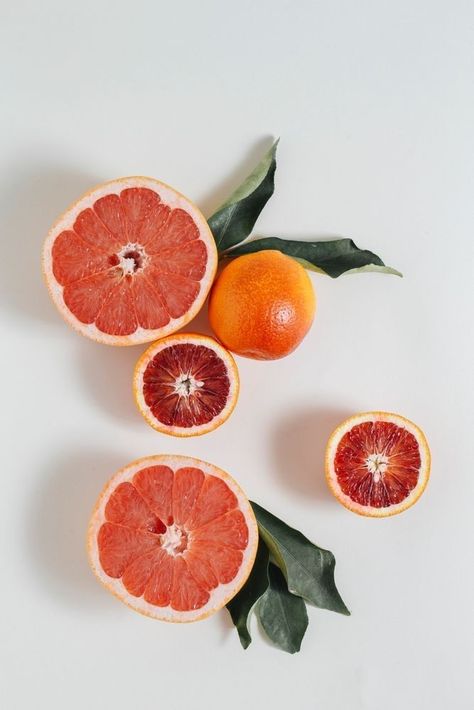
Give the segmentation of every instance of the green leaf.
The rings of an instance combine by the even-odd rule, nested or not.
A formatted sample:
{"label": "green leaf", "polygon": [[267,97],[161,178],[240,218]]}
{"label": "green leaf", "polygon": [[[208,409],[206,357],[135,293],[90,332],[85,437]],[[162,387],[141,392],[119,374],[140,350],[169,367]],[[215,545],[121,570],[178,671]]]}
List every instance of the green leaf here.
{"label": "green leaf", "polygon": [[270,585],[258,603],[256,609],[256,613],[263,628],[270,640],[283,650],[289,653],[294,653],[300,650],[302,640],[308,625],[308,618],[304,600],[300,597],[292,595],[288,590],[284,575],[276,565],[270,564],[268,570]]}
{"label": "green leaf", "polygon": [[256,516],[260,534],[272,555],[272,559],[281,569],[287,581],[288,589],[291,593],[302,597],[310,603],[320,608],[331,610],[346,615],[350,614],[337,589],[334,578],[335,558],[331,552],[318,547],[309,540],[300,532],[292,528],[257,504],[252,502],[252,506]]}
{"label": "green leaf", "polygon": [[267,238],[253,239],[227,252],[222,256],[229,257],[235,257],[264,250],[278,250],[302,263],[306,268],[323,273],[335,278],[345,273],[357,273],[367,271],[375,271],[402,276],[400,272],[384,264],[380,257],[370,251],[359,249],[352,239],[346,238],[322,241],[304,241],[283,239],[275,237],[267,237]]}
{"label": "green leaf", "polygon": [[269,585],[268,569],[269,559],[269,551],[262,539],[260,539],[256,557],[251,573],[246,583],[233,599],[227,604],[227,608],[231,616],[233,622],[237,629],[242,646],[245,650],[251,643],[251,638],[248,626],[250,616],[255,606],[258,601],[266,591]]}
{"label": "green leaf", "polygon": [[274,176],[276,168],[276,152],[278,141],[276,141],[253,171],[219,209],[209,218],[208,222],[215,239],[219,251],[223,251],[240,243],[249,236],[263,208],[274,191]]}

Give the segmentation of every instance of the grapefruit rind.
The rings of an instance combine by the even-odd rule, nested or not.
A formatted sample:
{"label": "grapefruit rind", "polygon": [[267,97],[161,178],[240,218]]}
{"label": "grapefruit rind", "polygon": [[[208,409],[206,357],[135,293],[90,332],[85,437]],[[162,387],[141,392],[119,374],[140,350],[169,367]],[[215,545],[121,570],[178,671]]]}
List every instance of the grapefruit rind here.
{"label": "grapefruit rind", "polygon": [[[238,370],[234,359],[230,353],[214,339],[208,336],[187,333],[168,336],[151,345],[140,357],[135,368],[133,380],[133,390],[135,401],[139,411],[150,426],[159,432],[179,437],[188,437],[202,435],[214,430],[226,421],[232,413],[237,403],[240,386]],[[157,353],[166,348],[179,343],[201,345],[211,349],[225,362],[229,376],[230,388],[226,405],[220,413],[209,422],[199,425],[188,427],[167,426],[161,422],[154,416],[143,395],[143,376],[149,362]]]}
{"label": "grapefruit rind", "polygon": [[[392,516],[402,512],[415,504],[425,489],[429,479],[431,463],[431,455],[427,440],[422,430],[413,422],[400,415],[387,412],[375,411],[354,415],[343,422],[332,432],[327,445],[325,459],[325,470],[327,483],[334,496],[346,508],[362,516],[379,518]],[[417,484],[406,498],[399,503],[382,508],[362,505],[353,500],[341,490],[334,467],[335,454],[342,437],[356,425],[371,421],[382,421],[389,422],[406,429],[414,436],[419,446],[421,462]]]}
{"label": "grapefruit rind", "polygon": [[[100,184],[90,190],[74,203],[59,217],[50,230],[44,243],[42,255],[42,270],[51,298],[66,322],[77,331],[89,338],[101,343],[119,346],[135,345],[152,341],[175,332],[183,327],[195,317],[202,307],[212,284],[217,270],[218,256],[214,238],[205,218],[197,207],[186,197],[167,184],[151,177],[134,176],[120,178]],[[179,208],[187,212],[193,219],[199,231],[200,238],[205,244],[208,256],[205,273],[200,282],[200,290],[194,302],[187,312],[178,318],[173,318],[164,326],[154,330],[138,327],[132,334],[124,336],[107,334],[98,329],[95,323],[84,325],[67,307],[62,296],[64,288],[56,279],[53,272],[52,250],[55,240],[61,232],[71,228],[76,218],[83,210],[91,207],[99,198],[112,194],[119,195],[122,190],[131,187],[148,188],[158,193],[162,202],[173,209]]]}
{"label": "grapefruit rind", "polygon": [[[121,469],[110,479],[102,491],[91,516],[87,538],[87,549],[90,564],[95,575],[105,588],[129,607],[143,615],[162,621],[185,623],[204,619],[223,608],[238,592],[247,580],[255,560],[258,544],[258,529],[256,519],[250,503],[241,488],[231,476],[220,468],[196,458],[177,455],[156,455],[137,459]],[[232,581],[226,584],[221,584],[215,589],[211,591],[209,601],[199,609],[187,611],[177,611],[169,607],[158,607],[132,595],[126,590],[121,580],[110,577],[103,570],[100,562],[97,541],[98,532],[105,519],[105,508],[111,494],[120,483],[131,480],[135,474],[143,468],[156,465],[169,466],[174,471],[182,467],[198,467],[205,473],[222,479],[236,496],[239,504],[239,510],[243,513],[248,529],[248,544],[243,553],[243,560],[238,572]]]}

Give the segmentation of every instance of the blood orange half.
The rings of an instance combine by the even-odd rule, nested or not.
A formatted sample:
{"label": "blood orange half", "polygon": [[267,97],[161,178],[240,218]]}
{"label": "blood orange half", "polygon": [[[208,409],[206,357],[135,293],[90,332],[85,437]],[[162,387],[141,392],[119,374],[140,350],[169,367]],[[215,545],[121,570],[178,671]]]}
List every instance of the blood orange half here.
{"label": "blood orange half", "polygon": [[239,378],[236,364],[229,352],[212,338],[195,334],[179,334],[166,337],[150,346],[140,358],[135,368],[134,383],[134,394],[138,408],[148,423],[158,431],[177,436],[191,436],[204,434],[221,425],[230,415],[235,407],[239,390]]}
{"label": "blood orange half", "polygon": [[50,293],[57,307],[67,322],[83,334],[100,342],[116,345],[130,345],[150,341],[176,331],[190,321],[202,306],[213,280],[217,264],[217,252],[214,240],[204,217],[190,201],[170,187],[154,179],[145,177],[128,177],[99,185],[81,198],[59,219],[49,232],[43,251],[43,268]]}
{"label": "blood orange half", "polygon": [[415,503],[425,489],[430,473],[430,452],[425,436],[418,426],[400,415],[383,412],[370,412],[354,416],[342,423],[331,435],[326,449],[326,476],[329,486],[336,497],[345,507],[361,515],[376,517],[383,517],[400,513]]}
{"label": "blood orange half", "polygon": [[179,456],[151,456],[134,462],[117,472],[105,487],[98,500],[91,519],[88,534],[88,548],[91,565],[98,578],[112,593],[138,612],[160,620],[186,622],[202,619],[222,608],[239,590],[246,580],[254,563],[258,541],[257,523],[249,502],[237,483],[225,472],[214,466],[197,459]]}

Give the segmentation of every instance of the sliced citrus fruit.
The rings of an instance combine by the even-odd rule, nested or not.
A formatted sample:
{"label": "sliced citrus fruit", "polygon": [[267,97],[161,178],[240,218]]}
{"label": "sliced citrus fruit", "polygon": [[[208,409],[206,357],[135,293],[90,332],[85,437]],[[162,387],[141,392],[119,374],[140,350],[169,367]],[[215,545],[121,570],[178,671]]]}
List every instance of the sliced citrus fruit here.
{"label": "sliced citrus fruit", "polygon": [[138,408],[148,423],[158,431],[177,436],[191,436],[204,434],[221,425],[230,415],[235,407],[239,390],[239,377],[235,362],[229,352],[212,338],[196,334],[179,334],[167,337],[155,343],[146,350],[137,363],[134,376],[134,394]]}
{"label": "sliced citrus fruit", "polygon": [[417,501],[426,486],[430,472],[430,452],[425,436],[418,426],[400,415],[383,412],[369,412],[356,415],[343,422],[331,435],[326,449],[326,477],[330,488],[341,504],[358,514],[375,517],[384,517],[402,512]]}
{"label": "sliced citrus fruit", "polygon": [[88,533],[88,548],[91,565],[98,578],[110,591],[136,611],[157,619],[180,622],[195,621],[206,617],[220,609],[237,593],[246,580],[253,566],[258,543],[258,528],[253,511],[247,498],[234,480],[219,468],[194,458],[162,455],[143,458],[128,465],[116,473],[102,491],[92,515]]}
{"label": "sliced citrus fruit", "polygon": [[150,341],[176,331],[192,319],[202,306],[212,283],[217,265],[217,252],[214,240],[204,217],[190,201],[170,187],[154,179],[145,177],[128,177],[102,184],[87,193],[63,214],[49,232],[43,251],[43,270],[52,299],[67,322],[83,334],[100,342],[116,345],[130,345]]}

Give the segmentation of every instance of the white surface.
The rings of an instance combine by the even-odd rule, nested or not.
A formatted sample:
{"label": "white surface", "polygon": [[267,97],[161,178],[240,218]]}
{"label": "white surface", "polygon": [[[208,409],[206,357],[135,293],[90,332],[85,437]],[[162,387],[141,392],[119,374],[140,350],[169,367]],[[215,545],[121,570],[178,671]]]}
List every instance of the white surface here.
{"label": "white surface", "polygon": [[[472,707],[472,462],[472,319],[474,6],[469,0],[390,2],[156,2],[3,2],[0,44],[1,87],[2,373],[3,453],[0,507],[2,578],[1,705],[8,710],[30,708],[212,710],[246,708],[329,710],[466,709]],[[295,355],[273,364],[239,360],[243,388],[236,412],[219,431],[196,440],[172,440],[149,429],[135,410],[129,390],[133,363],[143,348],[118,350],[94,344],[67,329],[49,301],[39,273],[40,246],[51,223],[69,202],[98,181],[128,174],[150,174],[175,185],[209,212],[245,176],[273,135],[281,135],[277,190],[258,225],[261,234],[350,236],[405,273],[404,280],[370,273],[333,280],[314,275],[320,306],[312,332]],[[83,535],[97,494],[111,472],[137,456],[163,452],[189,454],[212,461],[235,475],[250,496],[298,527],[337,555],[337,583],[353,614],[350,618],[312,609],[302,652],[292,657],[269,647],[255,630],[253,646],[243,653],[225,612],[197,625],[171,626],[137,616],[102,590],[87,567]],[[403,413],[424,427],[433,453],[432,479],[421,501],[407,513],[388,520],[367,520],[351,514],[332,499],[322,478],[322,449],[333,426],[347,414],[376,407]]]}

